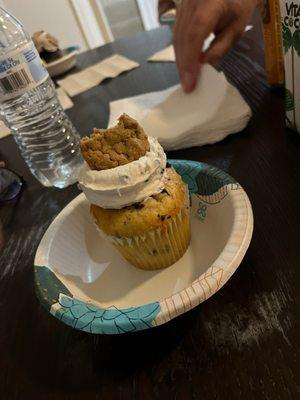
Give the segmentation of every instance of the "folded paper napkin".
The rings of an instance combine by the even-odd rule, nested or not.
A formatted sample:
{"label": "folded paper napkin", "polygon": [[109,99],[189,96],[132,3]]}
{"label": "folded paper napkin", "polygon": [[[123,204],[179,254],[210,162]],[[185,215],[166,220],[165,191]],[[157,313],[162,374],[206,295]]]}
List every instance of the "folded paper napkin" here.
{"label": "folded paper napkin", "polygon": [[[148,61],[153,62],[175,62],[175,53],[173,44],[172,44],[167,47],[155,53],[150,57],[149,56]],[[205,41],[203,47],[203,51],[204,51],[209,47],[215,36],[212,32]]]}
{"label": "folded paper napkin", "polygon": [[57,88],[56,91],[58,98],[64,110],[66,110],[72,108],[74,104],[70,98],[62,88]]}
{"label": "folded paper napkin", "polygon": [[135,68],[140,65],[136,62],[131,60],[126,57],[117,54],[107,58],[100,62],[77,73],[72,74],[61,80],[57,82],[71,97],[74,96],[100,84],[104,79],[108,78],[112,78],[117,76],[123,72],[128,71]]}
{"label": "folded paper napkin", "polygon": [[[68,109],[74,106],[72,101],[62,88],[57,88],[56,91],[58,98],[64,110]],[[7,136],[11,133],[9,128],[1,121],[0,122],[0,139],[5,137]]]}
{"label": "folded paper napkin", "polygon": [[1,139],[9,135],[10,133],[10,129],[6,127],[6,125],[2,122],[4,121],[0,121],[0,139]]}
{"label": "folded paper napkin", "polygon": [[[149,56],[148,61],[153,62],[175,62],[175,53],[173,45],[172,44],[167,47],[155,53],[150,57]],[[212,32],[204,42],[203,49],[203,51],[205,51],[209,48],[212,41],[214,40],[215,36]],[[251,25],[247,25],[245,29],[245,33],[246,32],[252,29],[254,27]]]}
{"label": "folded paper napkin", "polygon": [[155,53],[150,57],[149,56],[148,61],[153,62],[175,62],[175,54],[174,47],[173,45],[169,45],[169,46]]}
{"label": "folded paper napkin", "polygon": [[173,150],[218,142],[230,134],[238,132],[245,128],[251,116],[251,110],[236,88],[229,84],[222,72],[218,72],[212,67],[208,65],[203,65],[197,88],[190,94],[185,94],[180,85],[174,86],[162,91],[148,93],[133,97],[110,102],[110,117],[108,126],[114,125],[120,114],[125,113],[138,120],[141,125],[149,135],[156,137],[166,150]]}

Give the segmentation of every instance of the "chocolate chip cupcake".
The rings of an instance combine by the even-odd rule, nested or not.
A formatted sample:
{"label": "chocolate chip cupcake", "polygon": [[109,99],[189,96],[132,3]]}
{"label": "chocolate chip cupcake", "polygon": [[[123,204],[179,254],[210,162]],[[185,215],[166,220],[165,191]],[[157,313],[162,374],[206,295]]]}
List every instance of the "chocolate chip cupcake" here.
{"label": "chocolate chip cupcake", "polygon": [[91,214],[100,232],[105,235],[132,265],[145,270],[154,270],[168,267],[177,261],[185,253],[190,240],[189,201],[187,187],[180,177],[172,167],[166,167],[166,157],[164,151],[155,138],[148,137],[136,121],[124,114],[119,119],[118,125],[112,128],[104,130],[95,130],[91,136],[82,139],[81,144],[82,153],[86,162],[79,175],[79,183],[87,198],[91,203]]}

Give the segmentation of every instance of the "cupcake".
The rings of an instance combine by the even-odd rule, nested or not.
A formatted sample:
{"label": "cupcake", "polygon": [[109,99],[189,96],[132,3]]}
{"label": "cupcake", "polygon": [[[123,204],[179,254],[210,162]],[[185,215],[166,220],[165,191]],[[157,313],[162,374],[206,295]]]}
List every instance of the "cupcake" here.
{"label": "cupcake", "polygon": [[189,201],[188,191],[186,185],[172,167],[167,166],[166,156],[161,146],[155,138],[147,136],[140,125],[124,113],[115,127],[107,129],[94,129],[94,133],[89,137],[84,137],[81,141],[81,149],[85,162],[78,176],[79,184],[91,205],[90,209],[92,217],[101,234],[111,241],[120,252],[132,265],[145,270],[154,270],[168,267],[182,257],[188,247],[190,238]]}

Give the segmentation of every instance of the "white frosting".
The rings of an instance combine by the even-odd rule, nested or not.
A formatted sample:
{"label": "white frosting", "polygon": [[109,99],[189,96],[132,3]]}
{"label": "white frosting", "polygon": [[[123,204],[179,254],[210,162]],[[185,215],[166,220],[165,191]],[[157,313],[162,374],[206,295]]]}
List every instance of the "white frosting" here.
{"label": "white frosting", "polygon": [[90,203],[95,204],[103,208],[118,209],[141,201],[153,195],[161,192],[164,188],[164,181],[166,165],[166,156],[161,146],[158,142],[156,138],[148,137],[150,149],[144,156],[132,162],[111,169],[98,171],[90,169],[86,162],[79,171],[78,178],[79,184],[86,197]]}

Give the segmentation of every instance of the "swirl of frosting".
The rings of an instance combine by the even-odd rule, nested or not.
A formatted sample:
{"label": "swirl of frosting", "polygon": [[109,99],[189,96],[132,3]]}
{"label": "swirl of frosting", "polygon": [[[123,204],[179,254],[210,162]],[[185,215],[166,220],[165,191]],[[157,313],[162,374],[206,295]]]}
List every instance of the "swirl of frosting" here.
{"label": "swirl of frosting", "polygon": [[153,195],[160,193],[164,188],[164,180],[166,165],[166,156],[161,146],[158,142],[156,138],[148,137],[150,149],[145,155],[136,160],[124,165],[101,171],[91,170],[86,162],[79,172],[78,177],[79,185],[89,202],[103,208],[112,209],[118,209],[140,202]]}

